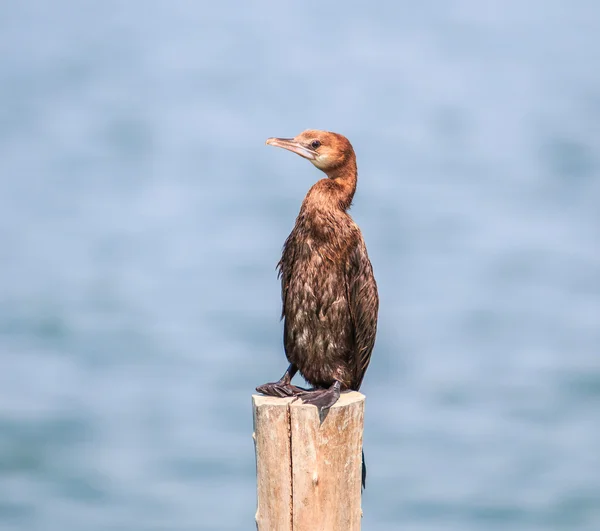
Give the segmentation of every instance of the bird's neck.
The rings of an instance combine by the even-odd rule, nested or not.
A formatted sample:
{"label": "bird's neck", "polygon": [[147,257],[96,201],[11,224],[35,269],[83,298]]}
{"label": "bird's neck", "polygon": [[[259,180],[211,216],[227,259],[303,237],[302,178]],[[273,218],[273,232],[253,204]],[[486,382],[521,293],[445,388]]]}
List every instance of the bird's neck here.
{"label": "bird's neck", "polygon": [[353,158],[343,165],[327,172],[328,180],[332,182],[334,186],[330,188],[330,193],[332,197],[342,210],[346,211],[351,205],[356,188],[357,182],[357,167],[355,158]]}
{"label": "bird's neck", "polygon": [[313,185],[307,194],[303,202],[300,213],[299,220],[305,220],[313,217],[321,218],[323,213],[345,213],[351,205],[356,188],[357,178],[357,168],[355,160],[353,160],[333,170],[327,171],[327,178],[322,179]]}

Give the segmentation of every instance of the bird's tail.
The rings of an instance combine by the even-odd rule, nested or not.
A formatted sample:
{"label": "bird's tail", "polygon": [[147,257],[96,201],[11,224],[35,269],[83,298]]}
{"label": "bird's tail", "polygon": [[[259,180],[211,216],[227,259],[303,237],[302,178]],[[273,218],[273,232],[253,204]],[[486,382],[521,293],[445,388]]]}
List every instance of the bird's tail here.
{"label": "bird's tail", "polygon": [[364,454],[364,450],[362,450],[362,489],[363,491],[366,487],[366,478],[367,472]]}

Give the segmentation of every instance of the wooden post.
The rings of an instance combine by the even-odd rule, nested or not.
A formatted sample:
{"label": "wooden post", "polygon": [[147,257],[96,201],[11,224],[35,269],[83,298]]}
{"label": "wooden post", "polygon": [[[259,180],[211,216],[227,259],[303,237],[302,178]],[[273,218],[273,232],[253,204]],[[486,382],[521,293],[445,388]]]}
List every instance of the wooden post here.
{"label": "wooden post", "polygon": [[258,531],[359,531],[361,522],[361,459],[365,396],[357,392],[343,393],[321,425],[316,407],[296,400],[253,395],[254,434],[257,468],[257,504],[256,521]]}

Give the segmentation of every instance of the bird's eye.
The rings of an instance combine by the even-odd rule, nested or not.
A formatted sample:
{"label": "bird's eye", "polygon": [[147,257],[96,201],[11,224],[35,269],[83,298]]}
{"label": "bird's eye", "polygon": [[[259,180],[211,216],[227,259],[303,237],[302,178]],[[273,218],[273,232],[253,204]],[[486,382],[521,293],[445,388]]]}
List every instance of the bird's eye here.
{"label": "bird's eye", "polygon": [[311,147],[314,149],[316,149],[321,146],[321,142],[318,140],[313,140],[311,144]]}

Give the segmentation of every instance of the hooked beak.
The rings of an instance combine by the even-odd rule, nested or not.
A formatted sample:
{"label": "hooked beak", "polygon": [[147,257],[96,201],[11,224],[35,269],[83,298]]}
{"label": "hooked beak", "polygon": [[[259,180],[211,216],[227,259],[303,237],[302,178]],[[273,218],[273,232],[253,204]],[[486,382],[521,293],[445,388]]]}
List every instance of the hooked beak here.
{"label": "hooked beak", "polygon": [[276,147],[280,147],[286,149],[295,153],[311,161],[317,159],[317,153],[313,150],[298,142],[293,139],[275,138],[269,138],[266,142],[267,145],[272,145]]}

